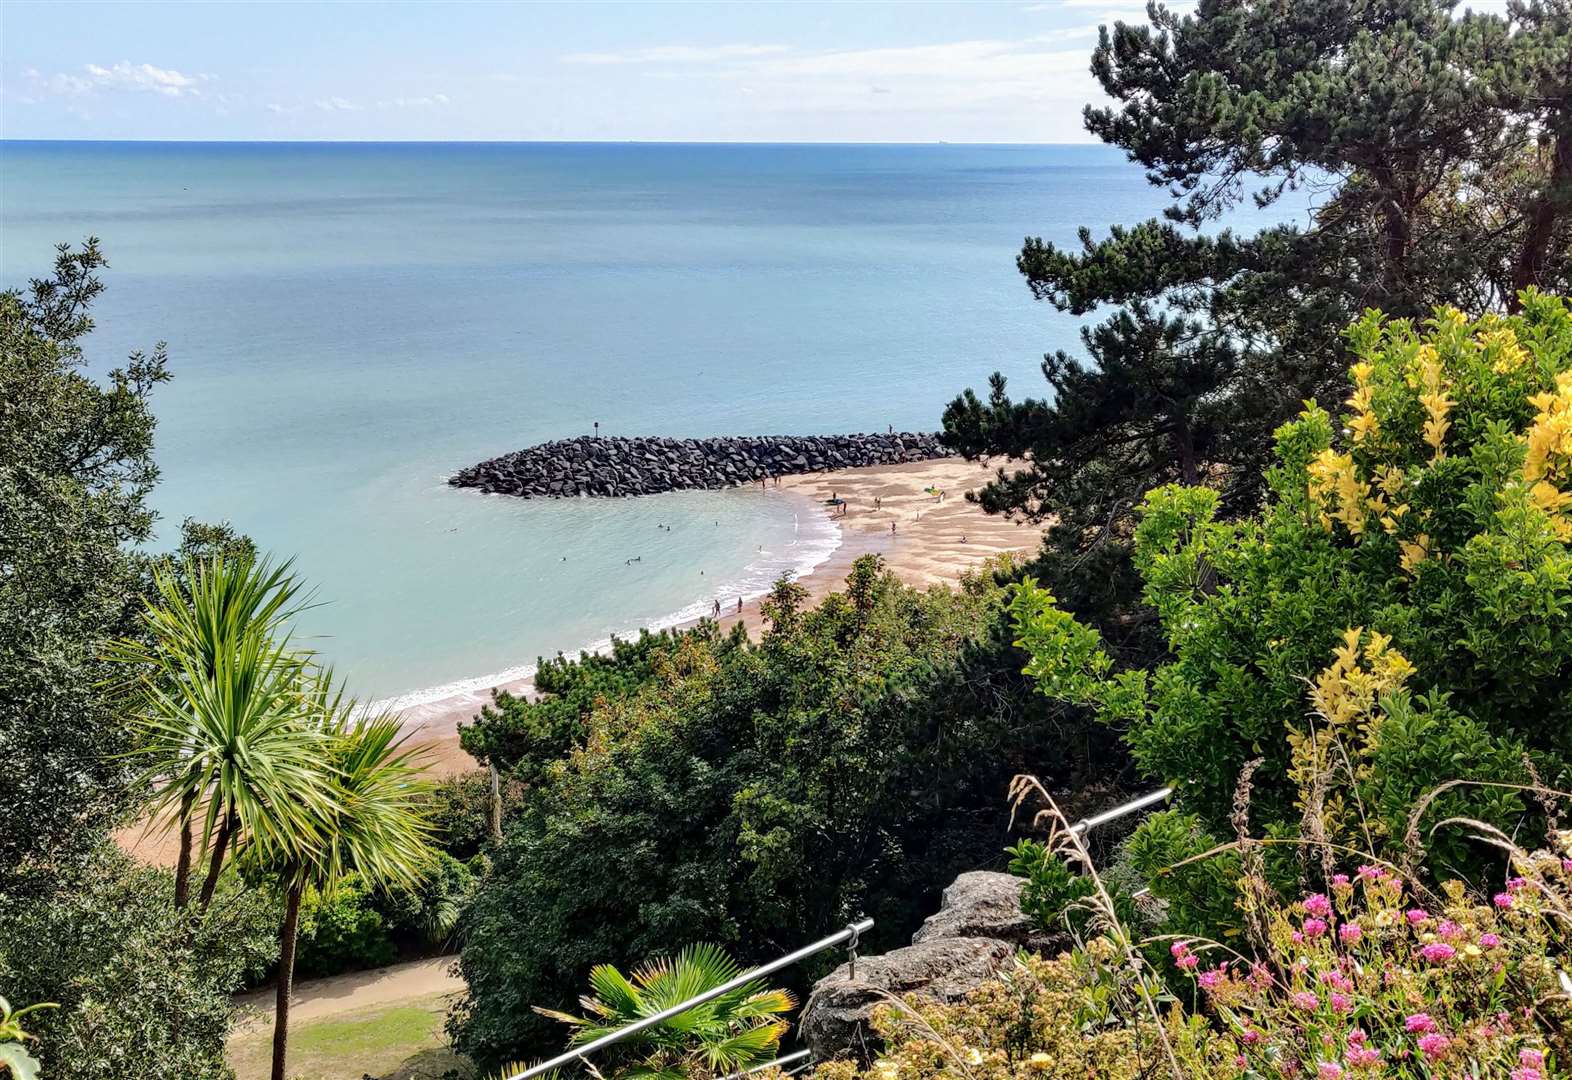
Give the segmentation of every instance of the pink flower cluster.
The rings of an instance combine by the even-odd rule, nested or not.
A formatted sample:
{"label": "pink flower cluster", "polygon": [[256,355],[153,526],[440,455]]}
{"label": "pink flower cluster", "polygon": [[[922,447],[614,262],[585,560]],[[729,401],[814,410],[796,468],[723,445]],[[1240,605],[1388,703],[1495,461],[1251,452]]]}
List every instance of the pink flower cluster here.
{"label": "pink flower cluster", "polygon": [[1344,1056],[1350,1067],[1358,1069],[1372,1067],[1380,1063],[1382,1056],[1379,1050],[1368,1046],[1368,1035],[1361,1029],[1355,1028],[1348,1033],[1347,1038],[1348,1048]]}
{"label": "pink flower cluster", "polygon": [[[1270,936],[1272,961],[1201,969],[1195,941],[1176,943],[1170,949],[1180,969],[1192,973],[1217,1017],[1247,1013],[1254,1017],[1234,1028],[1234,1051],[1250,1061],[1238,1068],[1253,1075],[1305,1077],[1309,1080],[1368,1080],[1391,1069],[1446,1070],[1466,1062],[1489,1067],[1489,1075],[1516,1080],[1548,1080],[1541,1050],[1518,1051],[1543,1021],[1521,1011],[1522,1000],[1500,992],[1499,975],[1513,965],[1523,948],[1537,943],[1532,927],[1541,914],[1540,894],[1560,896],[1541,861],[1521,864],[1527,877],[1511,877],[1489,907],[1459,888],[1441,889],[1423,906],[1407,898],[1403,880],[1383,867],[1362,866],[1352,875],[1333,875],[1326,888],[1273,913]],[[1495,1002],[1478,1013],[1451,992],[1451,986],[1481,987]],[[1548,873],[1560,873],[1559,853]]]}
{"label": "pink flower cluster", "polygon": [[1534,1049],[1524,1049],[1519,1052],[1519,1065],[1511,1072],[1511,1080],[1544,1080],[1543,1068],[1544,1056],[1541,1051]]}

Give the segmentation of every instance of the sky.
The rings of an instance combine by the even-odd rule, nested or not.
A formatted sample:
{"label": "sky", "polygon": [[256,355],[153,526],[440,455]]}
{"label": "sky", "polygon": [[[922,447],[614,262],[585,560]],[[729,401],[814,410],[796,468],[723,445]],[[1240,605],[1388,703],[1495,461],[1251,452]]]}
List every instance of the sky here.
{"label": "sky", "polygon": [[15,139],[846,141],[860,142],[1086,142],[1082,106],[1103,98],[1087,67],[1100,23],[1143,19],[1144,0],[926,3],[841,2],[665,3],[84,3],[0,2],[0,137]]}

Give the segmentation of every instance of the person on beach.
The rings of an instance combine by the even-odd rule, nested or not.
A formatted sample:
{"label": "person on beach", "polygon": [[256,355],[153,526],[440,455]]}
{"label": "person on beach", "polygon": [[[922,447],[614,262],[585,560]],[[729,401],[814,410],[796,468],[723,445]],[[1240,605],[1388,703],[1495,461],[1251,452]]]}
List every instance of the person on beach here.
{"label": "person on beach", "polygon": [[741,616],[743,609],[743,599],[739,596],[737,600],[737,614]]}
{"label": "person on beach", "polygon": [[896,524],[893,520],[890,524],[891,535],[895,535],[896,531]]}

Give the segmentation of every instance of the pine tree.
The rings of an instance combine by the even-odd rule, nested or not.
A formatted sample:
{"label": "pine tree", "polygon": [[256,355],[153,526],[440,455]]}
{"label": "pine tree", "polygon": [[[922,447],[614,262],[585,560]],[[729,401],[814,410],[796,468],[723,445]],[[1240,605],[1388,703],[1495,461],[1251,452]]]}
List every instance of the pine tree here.
{"label": "pine tree", "polygon": [[[1257,506],[1271,432],[1310,399],[1333,405],[1344,396],[1342,328],[1370,306],[1398,316],[1423,317],[1438,303],[1476,311],[1513,309],[1522,285],[1564,291],[1572,281],[1572,0],[1513,1],[1506,16],[1453,13],[1446,0],[1203,0],[1190,16],[1151,3],[1147,23],[1103,27],[1091,68],[1114,104],[1085,111],[1087,130],[1127,152],[1174,199],[1162,218],[1111,230],[1102,240],[1083,227],[1078,250],[1029,237],[1017,262],[1035,296],[1078,316],[1112,305],[1123,309],[1083,335],[1092,365],[1058,352],[1042,364],[1052,396],[1015,401],[997,374],[985,399],[967,389],[944,412],[946,439],[968,456],[1025,458],[978,495],[987,509],[1053,522],[1038,571],[1072,610],[1096,620],[1110,639],[1141,650],[1138,592],[1125,557],[1133,507],[1147,489],[1165,482],[1204,482],[1219,488],[1226,511]],[[1309,218],[1242,235],[1222,225],[1227,213],[1247,200],[1268,208],[1295,192],[1314,203]]]}

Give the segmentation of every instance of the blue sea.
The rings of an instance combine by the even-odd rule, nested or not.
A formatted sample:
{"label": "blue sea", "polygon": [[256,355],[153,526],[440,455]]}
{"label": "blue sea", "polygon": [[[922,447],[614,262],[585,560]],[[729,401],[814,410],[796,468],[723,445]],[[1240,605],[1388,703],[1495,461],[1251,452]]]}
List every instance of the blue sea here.
{"label": "blue sea", "polygon": [[1013,262],[1026,234],[1073,243],[1077,226],[1139,221],[1165,201],[1119,153],[1093,146],[538,144],[241,144],[0,142],[0,288],[46,272],[54,243],[98,236],[111,262],[87,352],[95,370],[108,370],[132,350],[167,341],[175,379],[157,390],[160,542],[173,544],[183,517],[229,522],[275,554],[293,557],[321,600],[301,629],[364,697],[390,697],[518,670],[537,658],[704,611],[713,599],[757,594],[782,571],[805,572],[835,549],[835,526],[785,492],[750,489],[623,500],[521,501],[447,488],[443,478],[464,465],[540,441],[590,432],[692,436],[937,429],[944,402],[1000,369],[1018,393],[1041,393],[1041,355],[1077,345],[1080,322],[1032,299]]}

